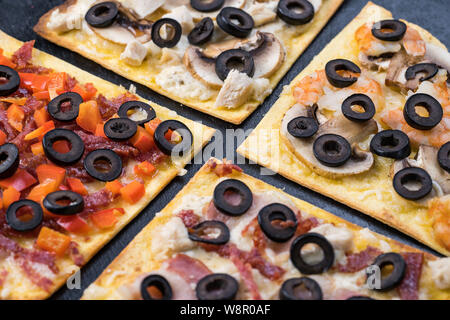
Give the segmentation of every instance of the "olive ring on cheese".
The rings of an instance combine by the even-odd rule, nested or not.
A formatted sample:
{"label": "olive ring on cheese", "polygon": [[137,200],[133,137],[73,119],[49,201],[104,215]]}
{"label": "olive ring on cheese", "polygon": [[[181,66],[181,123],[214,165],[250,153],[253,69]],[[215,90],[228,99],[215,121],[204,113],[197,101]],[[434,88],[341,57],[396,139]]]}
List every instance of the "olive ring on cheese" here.
{"label": "olive ring on cheese", "polygon": [[[158,47],[163,48],[171,48],[177,45],[181,38],[182,32],[182,28],[180,24],[176,20],[169,18],[163,18],[156,21],[153,25],[151,31],[151,36],[152,40]],[[163,39],[161,35],[161,28],[166,25],[168,25],[173,29],[167,32],[167,39]]]}
{"label": "olive ring on cheese", "polygon": [[237,280],[231,276],[227,274],[221,273],[214,273],[216,274],[211,274],[204,277],[197,283],[196,288],[196,295],[199,300],[232,300],[235,298],[239,288],[239,284]]}
{"label": "olive ring on cheese", "polygon": [[285,242],[294,236],[297,228],[297,219],[295,213],[288,207],[280,203],[274,203],[268,205],[264,207],[259,211],[258,218],[258,222],[262,230],[267,237],[273,241],[278,242]]}
{"label": "olive ring on cheese", "polygon": [[313,5],[309,1],[305,0],[279,0],[277,8],[277,14],[279,18],[289,24],[294,25],[301,25],[305,24],[309,22],[313,19],[315,13]]}
{"label": "olive ring on cheese", "polygon": [[364,296],[352,296],[345,300],[365,301],[366,300],[377,300],[372,298],[371,297],[365,296]]}
{"label": "olive ring on cheese", "polygon": [[113,118],[109,120],[104,124],[104,132],[107,137],[112,140],[117,141],[123,141],[127,140],[131,138],[136,134],[137,130],[137,123],[132,120],[128,118]]}
{"label": "olive ring on cheese", "polygon": [[227,78],[228,74],[234,69],[237,69],[241,72],[246,74],[250,77],[253,77],[255,69],[254,60],[252,55],[248,52],[244,50],[240,49],[233,49],[222,52],[216,59],[215,64],[215,70],[218,77],[223,81]]}
{"label": "olive ring on cheese", "polygon": [[[120,118],[128,118],[134,121],[137,125],[141,125],[141,126],[148,122],[152,120],[156,117],[156,113],[154,109],[148,104],[141,101],[127,101],[120,106],[118,111],[117,113]],[[140,109],[146,113],[146,114],[145,118],[141,120],[137,120],[131,119],[129,114],[130,110],[134,110],[135,109]]]}
{"label": "olive ring on cheese", "polygon": [[429,80],[435,76],[438,72],[439,69],[437,65],[433,63],[419,63],[412,66],[408,67],[405,73],[405,76],[406,80],[411,80],[415,78],[418,74],[425,74],[418,80],[420,81],[424,81]]}
{"label": "olive ring on cheese", "polygon": [[[51,117],[58,121],[65,122],[69,122],[74,120],[78,117],[80,104],[83,103],[83,99],[78,93],[72,92],[67,92],[58,96],[49,102],[47,106],[47,110]],[[63,107],[64,102],[70,104],[70,108],[66,111]]]}
{"label": "olive ring on cheese", "polygon": [[19,165],[20,161],[19,151],[16,145],[12,143],[6,143],[0,146],[0,179],[10,178],[16,171]]}
{"label": "olive ring on cheese", "polygon": [[351,61],[344,59],[335,59],[328,62],[325,67],[326,76],[330,84],[338,88],[344,88],[349,86],[356,82],[359,78],[352,76],[348,77],[340,75],[337,71],[347,71],[360,74],[362,70],[356,64]]}
{"label": "olive ring on cheese", "polygon": [[409,156],[411,152],[410,141],[408,136],[403,132],[399,130],[384,130],[377,133],[372,139],[370,143],[370,148],[371,152],[380,156],[385,157],[396,159],[403,159]]}
{"label": "olive ring on cheese", "polygon": [[287,127],[288,133],[297,138],[307,138],[311,137],[318,131],[319,127],[317,120],[312,117],[299,116],[293,119],[288,123]]}
{"label": "olive ring on cheese", "polygon": [[[396,192],[401,196],[406,199],[411,200],[418,200],[424,197],[429,194],[432,190],[432,180],[430,176],[424,169],[417,167],[408,167],[401,170],[396,173],[393,179],[393,186]],[[416,187],[412,188],[408,188],[406,185],[411,182],[415,184],[419,184],[421,188],[417,189]]]}
{"label": "olive ring on cheese", "polygon": [[[74,164],[79,161],[82,157],[85,149],[84,144],[82,140],[77,134],[70,130],[64,129],[53,129],[45,134],[42,143],[45,155],[53,162],[58,165],[65,166]],[[67,141],[70,145],[70,151],[65,153],[61,153],[57,151],[53,148],[53,144],[58,141],[63,141],[61,140]]]}
{"label": "olive ring on cheese", "polygon": [[402,39],[405,33],[407,28],[406,24],[398,20],[390,19],[392,20],[383,20],[378,22],[374,24],[371,31],[373,36],[380,40],[387,41],[398,41]]}
{"label": "olive ring on cheese", "polygon": [[240,38],[244,38],[249,36],[254,26],[254,21],[252,17],[247,13],[239,8],[231,7],[225,7],[219,13],[216,18],[217,23],[222,30],[231,35]]}
{"label": "olive ring on cheese", "polygon": [[[168,300],[172,299],[173,294],[172,289],[168,281],[163,277],[159,275],[154,274],[148,276],[142,280],[140,288],[141,296],[143,300]],[[149,291],[148,288],[156,288],[158,291],[158,297],[154,297]]]}
{"label": "olive ring on cheese", "polygon": [[86,22],[93,27],[100,28],[105,28],[111,26],[115,20],[118,15],[119,11],[116,3],[112,1],[105,2],[99,3],[91,7],[87,12],[85,16]]}
{"label": "olive ring on cheese", "polygon": [[[112,181],[116,179],[121,175],[122,171],[122,161],[119,155],[113,151],[108,149],[99,149],[90,152],[86,156],[83,162],[84,167],[88,174],[94,178],[101,181]],[[99,169],[100,163],[101,163],[106,164]]]}
{"label": "olive ring on cheese", "polygon": [[[401,283],[406,271],[406,263],[402,256],[397,253],[391,252],[389,253],[382,254],[377,257],[372,265],[377,266],[380,270],[380,274],[382,274],[382,269],[387,266],[392,266],[393,268],[392,272],[387,276],[381,278],[380,284],[380,288],[374,288],[374,290],[382,291],[386,291],[392,289]],[[368,276],[370,276],[369,269],[366,272]]]}
{"label": "olive ring on cheese", "polygon": [[441,167],[445,170],[450,173],[450,142],[448,142],[443,145],[440,148],[438,152],[438,162]]}
{"label": "olive ring on cheese", "polygon": [[[335,256],[333,247],[327,239],[323,235],[316,233],[306,233],[296,238],[291,245],[290,252],[290,256],[291,260],[294,265],[301,273],[306,274],[319,274],[325,272],[331,268],[334,262]],[[315,264],[310,264],[305,261],[302,256],[301,250],[305,245],[313,243],[317,245],[322,250],[323,254],[323,259],[319,262]]]}
{"label": "olive ring on cheese", "polygon": [[314,279],[307,277],[302,277],[298,278],[292,278],[287,280],[282,284],[279,295],[280,300],[322,300],[323,296],[322,291],[320,286]]}
{"label": "olive ring on cheese", "polygon": [[[75,192],[67,190],[62,190],[49,193],[43,200],[43,206],[49,211],[54,214],[61,215],[73,215],[82,212],[84,208],[84,201],[83,197],[79,194]],[[68,202],[64,204],[60,204],[57,202],[64,202]]]}
{"label": "olive ring on cheese", "polygon": [[195,45],[201,45],[206,43],[211,40],[212,37],[214,32],[214,23],[212,19],[208,17],[204,17],[200,22],[198,22],[188,35],[188,40],[190,44]]}
{"label": "olive ring on cheese", "polygon": [[336,167],[344,165],[350,158],[352,153],[350,144],[345,138],[339,135],[333,134],[325,134],[315,139],[313,146],[313,151],[314,155],[319,162],[326,166],[332,167]]}
{"label": "olive ring on cheese", "polygon": [[[189,149],[190,151],[193,141],[193,136],[191,132],[187,126],[181,122],[177,120],[167,120],[160,123],[156,129],[154,133],[154,139],[155,143],[160,150],[164,153],[168,155],[184,155]],[[175,131],[181,138],[181,142],[175,144],[170,141],[166,138],[166,133],[170,130]]]}
{"label": "olive ring on cheese", "polygon": [[[21,232],[30,231],[34,229],[40,225],[43,219],[43,212],[42,208],[40,204],[31,200],[23,199],[14,202],[7,208],[6,215],[6,220],[9,226],[13,229]],[[17,217],[17,211],[24,207],[29,207],[32,211],[32,217],[27,220],[23,220]]]}
{"label": "olive ring on cheese", "polygon": [[[343,101],[341,109],[344,116],[348,119],[352,121],[359,122],[364,122],[372,119],[376,112],[375,106],[371,98],[367,95],[357,93],[359,94],[354,94],[350,96]],[[353,106],[361,106],[364,110],[364,112],[359,112],[352,109]]]}
{"label": "olive ring on cheese", "polygon": [[13,69],[7,66],[1,65],[0,66],[0,79],[4,79],[0,83],[0,96],[7,96],[15,92],[19,88],[20,84],[20,77],[18,73]]}
{"label": "olive ring on cheese", "polygon": [[[218,210],[227,215],[232,216],[239,216],[243,214],[248,211],[251,206],[253,202],[253,196],[251,191],[247,185],[240,181],[235,179],[228,179],[221,182],[215,187],[213,197],[213,201],[214,205]],[[238,203],[231,203],[231,201],[227,200],[226,195],[232,193],[234,193],[238,195],[240,199]]]}
{"label": "olive ring on cheese", "polygon": [[[209,221],[204,221],[188,229],[188,235],[190,240],[209,244],[220,245],[226,244],[230,238],[230,233],[227,225],[220,221],[207,220]],[[210,237],[207,232],[209,231],[214,234],[214,237]],[[218,230],[220,234],[216,235],[216,233]]]}
{"label": "olive ring on cheese", "polygon": [[[407,123],[412,127],[419,130],[429,130],[435,127],[442,120],[443,114],[443,110],[441,104],[433,97],[427,94],[418,93],[409,97],[405,104],[403,111],[404,118]],[[422,116],[417,113],[416,108],[419,106],[425,108],[429,116]]]}
{"label": "olive ring on cheese", "polygon": [[191,7],[198,11],[203,12],[211,12],[219,10],[224,4],[225,0],[211,0],[207,1],[203,0],[190,0],[190,3]]}

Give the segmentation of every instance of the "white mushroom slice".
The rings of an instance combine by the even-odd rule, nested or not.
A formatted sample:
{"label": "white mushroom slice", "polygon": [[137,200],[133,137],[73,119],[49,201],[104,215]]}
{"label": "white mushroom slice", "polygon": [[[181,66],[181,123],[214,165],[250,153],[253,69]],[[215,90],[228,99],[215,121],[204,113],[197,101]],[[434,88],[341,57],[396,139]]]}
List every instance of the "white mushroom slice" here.
{"label": "white mushroom slice", "polygon": [[165,2],[165,0],[150,0],[152,1],[146,0],[121,0],[121,4],[128,9],[136,14],[139,19],[143,19],[154,12],[162,6]]}
{"label": "white mushroom slice", "polygon": [[187,7],[183,5],[183,6],[178,7],[173,10],[169,13],[164,15],[163,18],[170,18],[176,20],[181,25],[183,34],[187,34],[193,29],[195,25],[194,22],[193,17]]}
{"label": "white mushroom slice", "polygon": [[312,108],[297,104],[290,108],[286,113],[282,121],[281,129],[282,137],[291,151],[306,165],[312,170],[320,175],[333,178],[338,178],[346,176],[355,175],[368,171],[372,167],[374,160],[372,153],[356,149],[355,146],[352,156],[344,165],[337,167],[329,167],[324,165],[315,158],[313,151],[313,145],[315,140],[320,136],[328,133],[341,135],[353,146],[360,142],[365,140],[368,136],[377,132],[378,128],[376,123],[373,119],[363,123],[359,123],[348,120],[342,115],[337,116],[320,125],[317,133],[313,136],[309,138],[296,138],[289,134],[287,127],[288,123],[295,118],[301,116],[311,116]]}
{"label": "white mushroom slice", "polygon": [[247,11],[252,17],[254,21],[255,25],[255,27],[258,27],[274,21],[276,20],[277,16],[274,10],[272,10],[265,5],[267,4],[259,3],[254,3]]}
{"label": "white mushroom slice", "polygon": [[438,149],[430,146],[421,145],[418,150],[417,159],[418,166],[427,171],[433,180],[441,187],[444,194],[450,194],[450,174],[441,168],[437,160]]}
{"label": "white mushroom slice", "polygon": [[92,30],[98,35],[104,39],[111,41],[115,43],[125,45],[134,40],[135,40],[135,37],[131,32],[117,24],[113,24],[113,25],[107,28],[97,28],[91,27]]}
{"label": "white mushroom slice", "polygon": [[273,34],[267,33],[260,33],[264,36],[264,41],[261,46],[251,51],[251,53],[254,59],[255,69],[254,78],[268,78],[278,70],[281,66],[284,61],[285,57],[285,51],[283,46],[277,38]]}
{"label": "white mushroom slice", "polygon": [[238,107],[242,105],[251,96],[252,92],[252,88],[253,80],[244,73],[242,73],[237,70],[232,70],[228,75],[218,95],[215,103],[215,107],[219,108],[224,107],[224,108],[233,109]]}
{"label": "white mushroom slice", "polygon": [[215,64],[214,59],[208,58],[203,55],[199,48],[191,46],[186,50],[183,60],[185,65],[193,77],[201,81],[208,86],[212,88],[218,89],[222,87],[223,82],[217,75],[215,71]]}
{"label": "white mushroom slice", "polygon": [[430,60],[450,72],[450,53],[445,49],[436,45],[428,43],[426,43],[426,50],[425,59],[426,59]]}
{"label": "white mushroom slice", "polygon": [[134,66],[140,66],[147,55],[148,51],[147,47],[146,47],[138,41],[137,40],[133,40],[128,43],[125,49],[122,53],[120,57],[120,59],[127,63],[128,64]]}

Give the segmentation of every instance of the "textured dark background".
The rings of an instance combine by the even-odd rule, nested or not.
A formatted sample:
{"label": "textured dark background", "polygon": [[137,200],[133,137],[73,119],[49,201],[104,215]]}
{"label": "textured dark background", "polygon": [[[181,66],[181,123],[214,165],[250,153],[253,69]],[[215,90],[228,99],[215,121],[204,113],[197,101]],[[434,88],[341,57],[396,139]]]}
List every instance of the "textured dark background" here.
{"label": "textured dark background", "polygon": [[[368,1],[366,0],[346,0],[336,14],[298,60],[276,88],[271,96],[240,126],[235,126],[183,106],[140,85],[136,84],[138,94],[146,98],[169,108],[188,118],[202,122],[223,132],[227,129],[241,128],[247,130],[255,127],[277,99],[284,85],[288,84],[336,34],[354,18]],[[37,36],[32,29],[42,15],[53,7],[62,3],[64,0],[0,0],[0,29],[23,41],[37,39],[35,47],[69,62],[78,67],[114,83],[129,87],[131,82],[68,50],[55,45]],[[190,165],[185,168],[189,171],[185,176],[177,178],[169,184],[143,212],[126,227],[89,262],[82,270],[82,290],[69,290],[64,287],[53,295],[54,299],[79,299],[84,289],[97,278],[100,274],[146,224],[150,221],[154,214],[163,208],[195,174],[201,165]],[[278,175],[268,176],[260,176],[260,166],[247,164],[242,166],[246,172],[284,190],[291,195],[296,196],[352,222],[413,246],[432,252],[427,247],[381,223],[330,199],[298,185]],[[450,0],[374,0],[374,2],[392,11],[395,18],[402,18],[419,25],[428,30],[448,47],[450,46],[450,29],[448,25],[450,6]]]}

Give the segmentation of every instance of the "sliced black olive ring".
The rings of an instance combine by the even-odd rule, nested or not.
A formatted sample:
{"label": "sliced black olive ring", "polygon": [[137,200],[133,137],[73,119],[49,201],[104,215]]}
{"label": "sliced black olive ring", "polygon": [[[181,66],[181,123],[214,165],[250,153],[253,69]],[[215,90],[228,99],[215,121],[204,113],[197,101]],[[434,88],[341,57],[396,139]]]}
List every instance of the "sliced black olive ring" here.
{"label": "sliced black olive ring", "polygon": [[[432,180],[430,176],[426,171],[421,168],[415,167],[407,167],[397,172],[394,177],[393,182],[393,186],[396,192],[401,196],[406,199],[411,200],[418,200],[424,197],[430,193],[432,189]],[[419,189],[416,188],[416,186],[409,188],[406,185],[411,182],[420,185]]]}
{"label": "sliced black olive ring", "polygon": [[353,300],[357,301],[358,299],[358,301],[371,300],[377,300],[367,296],[353,296],[351,297],[350,297],[346,300]]}
{"label": "sliced black olive ring", "polygon": [[[230,216],[239,216],[243,214],[248,211],[251,206],[253,202],[253,196],[251,191],[247,185],[240,181],[235,179],[228,179],[221,182],[215,187],[213,197],[213,202],[215,207],[223,213]],[[240,196],[240,202],[236,204],[228,202],[225,195],[233,192]]]}
{"label": "sliced black olive ring", "polygon": [[244,50],[240,49],[232,49],[223,52],[216,58],[215,67],[216,73],[220,79],[224,81],[227,77],[231,70],[236,69],[243,73],[246,73],[249,77],[253,77],[255,69],[253,56],[248,52]]}
{"label": "sliced black olive ring", "polygon": [[279,295],[281,300],[322,300],[323,296],[321,288],[319,284],[315,280],[308,277],[302,277],[298,278],[292,278],[287,280],[282,284]]}
{"label": "sliced black olive ring", "polygon": [[432,78],[437,74],[438,70],[439,69],[437,65],[433,63],[421,63],[411,66],[406,70],[405,75],[406,80],[411,80],[415,78],[418,74],[425,74],[424,76],[419,79],[419,81],[424,81],[428,80]]}
{"label": "sliced black olive ring", "polygon": [[[54,214],[61,215],[73,215],[82,212],[84,208],[84,201],[83,197],[79,194],[75,192],[67,190],[62,190],[49,193],[43,200],[43,206],[49,211]],[[58,202],[68,202],[64,204],[59,204]]]}
{"label": "sliced black olive ring", "polygon": [[[142,300],[171,300],[173,295],[171,286],[167,280],[163,277],[159,275],[154,274],[148,276],[142,280],[140,288]],[[161,296],[155,297],[150,294],[148,289],[153,287],[156,288]]]}
{"label": "sliced black olive ring", "polygon": [[[285,242],[294,236],[297,226],[297,219],[295,213],[288,207],[280,203],[274,203],[268,205],[264,207],[259,211],[258,218],[258,222],[262,230],[267,237],[273,241],[278,242]],[[277,221],[283,222],[280,224],[273,223]],[[290,225],[281,225],[288,223]]]}
{"label": "sliced black olive ring", "polygon": [[[378,266],[380,270],[380,274],[382,274],[382,269],[387,266],[392,266],[393,268],[392,272],[387,276],[381,278],[380,288],[374,288],[374,290],[382,291],[386,291],[392,289],[401,283],[406,271],[406,263],[401,255],[397,253],[389,252],[378,256],[373,264],[374,266]],[[368,272],[368,276],[370,275]]]}
{"label": "sliced black olive ring", "polygon": [[[45,155],[53,162],[58,165],[65,166],[74,164],[80,160],[84,153],[85,148],[82,140],[77,134],[72,131],[65,129],[53,129],[45,134],[42,142]],[[70,151],[66,153],[62,153],[58,152],[53,148],[53,144],[57,141],[61,141],[62,140],[69,142],[70,146]]]}
{"label": "sliced black olive ring", "polygon": [[212,37],[214,32],[214,24],[212,19],[208,17],[205,18],[204,18],[199,22],[198,22],[188,35],[188,40],[190,44],[195,45],[201,45],[206,43],[211,40]]}
{"label": "sliced black olive ring", "polygon": [[336,167],[344,165],[350,158],[352,152],[351,147],[349,143],[346,139],[339,135],[333,134],[325,134],[315,139],[313,146],[313,151],[314,155],[319,162],[326,166],[332,167]]}
{"label": "sliced black olive ring", "polygon": [[0,179],[4,179],[13,176],[16,171],[19,165],[20,161],[19,151],[16,145],[11,143],[7,143],[0,146]]}
{"label": "sliced black olive ring", "polygon": [[[83,162],[84,167],[88,174],[94,178],[101,181],[112,181],[116,179],[121,175],[122,171],[122,161],[119,155],[117,155],[114,151],[107,149],[98,149],[88,153]],[[103,162],[106,166],[100,169],[96,166]]]}
{"label": "sliced black olive ring", "polygon": [[111,26],[115,20],[119,12],[116,3],[111,1],[99,3],[91,7],[87,12],[85,16],[86,22],[90,25],[97,28],[105,28]]}
{"label": "sliced black olive ring", "polygon": [[[244,38],[248,36],[251,32],[254,26],[254,21],[252,17],[247,13],[239,8],[231,7],[226,7],[221,10],[216,19],[217,23],[222,30],[231,35],[240,38]],[[233,22],[238,20],[238,23]]]}
{"label": "sliced black olive ring", "polygon": [[[217,245],[221,245],[225,244],[229,241],[230,237],[230,233],[228,227],[222,221],[216,221],[210,220],[208,221],[204,221],[194,226],[188,230],[188,234],[189,238],[193,241]],[[207,232],[208,230],[213,231],[211,230],[217,231],[218,229],[219,234],[214,236],[213,238],[209,236]]]}
{"label": "sliced black olive ring", "polygon": [[[182,28],[180,24],[176,20],[169,18],[163,18],[156,21],[153,25],[151,31],[151,36],[152,40],[158,47],[163,48],[171,48],[177,45],[177,44],[181,38],[182,32]],[[170,30],[167,36],[170,38],[163,39],[160,33],[161,29],[164,25],[168,25],[174,30]]]}
{"label": "sliced black olive ring", "polygon": [[450,142],[448,142],[443,145],[440,148],[438,152],[438,162],[441,167],[445,170],[450,173]]}
{"label": "sliced black olive ring", "polygon": [[391,19],[393,20],[383,20],[373,24],[372,31],[372,35],[377,38],[384,41],[398,41],[402,39],[405,33],[407,28],[406,24],[398,20]]}
{"label": "sliced black olive ring", "polygon": [[319,129],[319,125],[315,119],[311,117],[300,116],[291,120],[287,126],[288,133],[297,138],[308,138],[313,136]]}
{"label": "sliced black olive ring", "polygon": [[[49,102],[47,106],[47,110],[51,117],[56,120],[64,122],[68,122],[72,121],[76,119],[79,113],[79,104],[83,103],[83,99],[78,93],[72,92],[67,92],[58,96]],[[70,103],[70,110],[62,110],[62,103]]]}
{"label": "sliced black olive ring", "polygon": [[[344,116],[348,119],[352,121],[359,122],[364,122],[372,119],[376,112],[375,106],[371,98],[364,94],[353,94],[344,100],[341,108]],[[359,112],[352,109],[353,106],[359,106],[363,108],[365,112]]]}
{"label": "sliced black olive ring", "polygon": [[[34,229],[40,225],[43,219],[43,212],[42,208],[39,203],[31,200],[23,199],[14,202],[7,208],[6,215],[6,220],[9,226],[14,230],[23,232],[30,231]],[[31,208],[32,212],[32,217],[26,221],[21,219],[17,217],[17,211],[23,207],[27,207]]]}
{"label": "sliced black olive ring", "polygon": [[148,104],[141,101],[130,101],[123,103],[120,107],[117,113],[120,118],[130,118],[129,114],[128,114],[130,110],[136,109],[140,109],[144,111],[146,115],[145,119],[139,120],[133,120],[137,125],[141,125],[141,126],[148,122],[152,120],[156,117],[156,113],[154,109]]}
{"label": "sliced black olive ring", "polygon": [[0,96],[7,96],[15,92],[19,88],[20,84],[20,77],[18,73],[13,69],[7,66],[1,65],[0,66],[0,81],[0,92]]}
{"label": "sliced black olive ring", "polygon": [[[291,260],[294,265],[301,273],[306,274],[319,274],[325,272],[330,269],[334,262],[335,256],[333,247],[327,239],[323,235],[315,233],[306,233],[296,238],[293,242],[291,246],[290,252],[290,256]],[[320,247],[323,253],[323,260],[315,264],[309,264],[305,262],[302,256],[301,250],[305,245],[310,243],[315,244]]]}
{"label": "sliced black olive ring", "polygon": [[313,5],[309,1],[305,0],[280,0],[277,7],[277,13],[278,17],[287,23],[293,25],[301,25],[305,24],[309,22],[313,19],[315,13]]}
{"label": "sliced black olive ring", "polygon": [[197,283],[196,290],[196,295],[199,300],[232,300],[235,298],[239,288],[239,284],[237,280],[231,276],[227,274],[219,273],[207,275],[203,278]]}
{"label": "sliced black olive ring", "polygon": [[409,156],[411,152],[410,141],[408,136],[403,132],[399,130],[384,130],[377,133],[372,139],[370,143],[370,148],[371,152],[380,156],[385,157],[396,159],[403,159]]}
{"label": "sliced black olive ring", "polygon": [[[168,155],[181,155],[185,154],[189,149],[190,151],[193,141],[193,136],[191,132],[187,126],[181,122],[176,120],[167,120],[160,123],[156,129],[154,135],[154,139],[155,143],[160,150],[164,153]],[[174,144],[166,139],[165,134],[170,130],[175,132],[182,138],[181,142]]]}
{"label": "sliced black olive ring", "polygon": [[346,77],[338,74],[338,71],[348,71],[360,74],[361,70],[356,64],[351,61],[344,59],[335,59],[330,61],[326,64],[325,69],[326,75],[329,82],[331,84],[335,87],[340,88],[344,88],[349,86],[356,82],[358,78],[353,76],[349,77]]}
{"label": "sliced black olive ring", "polygon": [[224,4],[225,0],[190,0],[190,3],[191,7],[201,12],[211,12],[219,10]]}
{"label": "sliced black olive ring", "polygon": [[131,138],[136,134],[137,130],[137,123],[132,120],[128,118],[113,118],[109,120],[104,124],[104,132],[107,137],[112,140],[117,141],[122,141],[127,140]]}
{"label": "sliced black olive ring", "polygon": [[[442,120],[443,114],[443,110],[441,104],[433,97],[427,94],[417,93],[408,98],[404,107],[403,112],[404,118],[407,123],[412,127],[419,130],[429,130],[435,127]],[[416,108],[419,106],[424,108],[428,111],[428,116],[422,116],[417,113]]]}

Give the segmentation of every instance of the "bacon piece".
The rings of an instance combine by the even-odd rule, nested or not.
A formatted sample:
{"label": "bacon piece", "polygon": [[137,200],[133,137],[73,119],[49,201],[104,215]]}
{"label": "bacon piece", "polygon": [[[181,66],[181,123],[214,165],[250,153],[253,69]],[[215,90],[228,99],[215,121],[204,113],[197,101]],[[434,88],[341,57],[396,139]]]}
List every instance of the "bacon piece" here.
{"label": "bacon piece", "polygon": [[75,78],[68,75],[67,75],[65,83],[65,90],[67,91],[71,91],[75,86],[79,82]]}
{"label": "bacon piece", "polygon": [[184,279],[187,283],[195,284],[204,277],[212,273],[208,267],[204,263],[197,259],[195,259],[183,254],[179,254],[167,261],[168,263],[168,270],[176,273]]}
{"label": "bacon piece", "polygon": [[47,158],[43,155],[35,155],[31,153],[27,152],[24,152],[20,154],[20,162],[19,167],[26,170],[35,177],[37,177],[36,170],[36,169],[39,165],[47,163]]}
{"label": "bacon piece", "polygon": [[69,245],[69,255],[74,263],[78,266],[80,267],[84,264],[85,260],[83,255],[81,254],[79,250],[79,246],[76,242],[72,241],[71,241]]}
{"label": "bacon piece", "polygon": [[14,144],[18,147],[20,153],[26,150],[31,145],[33,140],[25,140],[25,136],[29,133],[36,129],[36,127],[35,122],[30,119],[25,125],[22,131],[13,139],[10,142]]}
{"label": "bacon piece", "polygon": [[25,67],[29,64],[32,57],[32,50],[34,46],[35,40],[33,40],[24,43],[21,48],[20,48],[13,54],[12,58],[12,62],[16,64],[17,64],[17,69],[20,69]]}
{"label": "bacon piece", "polygon": [[262,298],[260,294],[256,283],[254,280],[251,270],[251,266],[249,263],[245,263],[241,260],[240,259],[239,255],[237,255],[233,254],[230,258],[233,263],[234,263],[240,274],[243,282],[250,292],[253,300],[262,300]]}
{"label": "bacon piece", "polygon": [[125,142],[116,142],[103,137],[93,135],[80,130],[75,130],[75,133],[78,134],[83,141],[85,145],[85,154],[98,149],[108,149],[112,150],[122,157],[135,157],[140,153],[137,149]]}
{"label": "bacon piece", "polygon": [[91,176],[90,176],[81,164],[76,164],[74,165],[69,167],[65,167],[67,176],[80,179],[84,183],[93,181],[95,179]]}
{"label": "bacon piece", "polygon": [[44,102],[40,100],[37,100],[33,95],[26,100],[25,104],[21,107],[25,114],[27,116],[31,114],[36,110],[41,108],[44,106]]}
{"label": "bacon piece", "polygon": [[229,162],[227,162],[225,158],[222,163],[217,163],[216,160],[212,159],[208,161],[207,165],[208,170],[214,172],[218,177],[222,177],[232,173],[233,169],[239,172],[242,172],[242,169],[238,166]]}
{"label": "bacon piece", "polygon": [[188,229],[193,227],[199,223],[200,221],[200,217],[194,214],[193,210],[182,210],[177,216],[182,220],[184,224]]}
{"label": "bacon piece", "polygon": [[365,250],[357,253],[347,254],[347,261],[345,265],[340,264],[336,265],[339,272],[350,273],[356,272],[361,270],[365,268],[371,264],[377,256],[379,256],[382,252],[378,249],[369,245]]}
{"label": "bacon piece", "polygon": [[51,73],[54,70],[40,66],[37,66],[29,64],[27,66],[19,68],[16,70],[22,73],[32,73],[42,75]]}
{"label": "bacon piece", "polygon": [[110,100],[101,94],[100,93],[96,99],[96,100],[98,104],[102,117],[104,120],[108,119],[114,115],[118,110],[121,105],[126,102],[134,100],[138,100],[136,96],[129,93],[127,93],[119,96]]}
{"label": "bacon piece", "polygon": [[[6,107],[5,107],[0,108],[0,126],[2,131],[7,134],[8,141],[14,138],[16,135],[15,131],[11,126],[8,121],[7,115],[6,110],[5,112]],[[0,106],[4,106],[3,102]]]}
{"label": "bacon piece", "polygon": [[1,271],[0,272],[0,287],[2,287],[5,282],[6,278],[7,278],[8,272],[7,270],[3,270]]}
{"label": "bacon piece", "polygon": [[168,156],[163,153],[157,148],[155,147],[150,150],[150,151],[138,154],[133,158],[139,162],[147,161],[153,164],[157,164],[162,162],[162,161],[168,157]]}
{"label": "bacon piece", "polygon": [[82,213],[80,214],[88,214],[96,211],[101,208],[103,208],[110,204],[113,200],[113,196],[111,192],[106,189],[102,189],[100,190],[83,197],[84,199],[84,209]]}
{"label": "bacon piece", "polygon": [[421,277],[423,263],[424,259],[423,253],[411,252],[401,253],[405,261],[407,266],[405,275],[397,290],[402,300],[418,300],[419,298],[418,294],[420,275]]}

